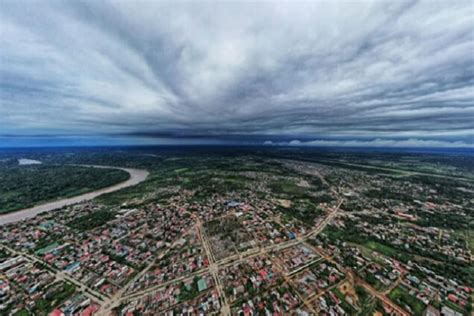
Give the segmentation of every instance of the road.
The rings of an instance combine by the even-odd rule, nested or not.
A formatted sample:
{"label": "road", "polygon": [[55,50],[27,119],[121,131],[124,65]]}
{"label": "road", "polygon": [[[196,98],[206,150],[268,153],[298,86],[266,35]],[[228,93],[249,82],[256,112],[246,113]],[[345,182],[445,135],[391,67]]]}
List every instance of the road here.
{"label": "road", "polygon": [[83,284],[69,275],[65,271],[60,271],[44,262],[40,259],[36,257],[26,253],[14,250],[13,248],[8,247],[4,245],[0,245],[0,247],[15,255],[16,256],[20,256],[33,263],[38,263],[45,264],[52,269],[51,273],[55,276],[56,280],[68,281],[74,284],[80,292],[93,300],[98,301],[104,301],[108,298],[103,294],[94,290]]}
{"label": "road", "polygon": [[61,208],[70,205],[93,199],[101,195],[119,190],[128,187],[136,185],[144,181],[148,177],[149,173],[147,170],[115,167],[111,166],[87,165],[79,165],[81,166],[93,168],[114,169],[122,170],[130,174],[130,178],[127,180],[117,184],[91,192],[76,196],[42,204],[29,208],[10,213],[4,215],[0,215],[0,226],[5,224],[17,222],[26,219],[31,218],[41,213]]}
{"label": "road", "polygon": [[214,280],[222,305],[221,311],[221,315],[227,316],[231,315],[230,307],[224,294],[223,290],[223,286],[220,279],[218,274],[219,266],[215,259],[213,252],[211,251],[211,247],[203,229],[202,224],[197,217],[198,233],[200,238],[204,249],[208,258],[209,262],[209,272],[212,276]]}
{"label": "road", "polygon": [[395,304],[382,293],[381,293],[377,291],[371,286],[361,279],[356,277],[357,283],[364,287],[370,294],[376,297],[388,306],[389,306],[399,315],[405,316],[409,316],[410,314],[397,305]]}
{"label": "road", "polygon": [[[219,277],[219,271],[226,267],[243,262],[254,256],[263,255],[267,254],[300,244],[317,235],[335,218],[343,201],[341,198],[336,207],[330,211],[326,218],[321,222],[312,230],[301,236],[296,239],[277,244],[254,248],[235,256],[228,257],[217,261],[212,251],[211,246],[199,218],[191,213],[197,223],[192,227],[197,229],[200,238],[204,249],[209,260],[209,267],[200,270],[188,275],[176,278],[165,283],[138,292],[126,294],[127,290],[132,283],[143,275],[154,265],[151,263],[116,293],[112,297],[108,297],[94,290],[83,284],[66,273],[59,271],[56,272],[56,278],[74,283],[84,294],[101,303],[101,308],[98,312],[98,315],[109,315],[113,308],[122,302],[141,297],[147,295],[156,290],[172,283],[188,279],[206,273],[210,273],[214,280],[222,304],[221,315],[230,315],[230,306],[224,293],[223,289],[223,285]],[[75,197],[41,205],[37,207],[6,215],[0,217],[0,224],[16,221],[34,216],[39,213],[51,210],[86,200],[92,199],[102,194],[112,192],[128,186],[137,184],[145,180],[149,173],[145,170],[121,168],[116,168],[131,173],[131,178],[124,182],[113,186]],[[34,262],[44,262],[39,258],[33,256],[23,252],[16,251],[8,247],[4,247],[12,252]],[[115,168],[106,166],[87,166],[98,168]]]}
{"label": "road", "polygon": [[210,273],[213,278],[220,297],[222,306],[221,315],[230,315],[230,305],[223,291],[223,285],[219,277],[218,272],[225,268],[245,261],[253,257],[268,254],[272,252],[278,251],[303,243],[310,238],[315,236],[320,233],[337,214],[342,201],[341,199],[338,204],[318,226],[304,235],[297,239],[291,240],[277,244],[270,245],[263,247],[252,248],[238,255],[231,256],[220,260],[216,260],[200,220],[195,214],[190,213],[197,223],[192,227],[198,230],[198,234],[209,261],[209,267],[199,270],[187,275],[182,276],[137,292],[127,294],[127,289],[131,283],[149,270],[146,269],[136,276],[125,286],[110,299],[105,299],[101,309],[98,313],[99,316],[108,315],[114,307],[118,306],[122,302],[140,298],[156,291],[173,283],[192,279],[196,276],[200,276],[206,273]]}

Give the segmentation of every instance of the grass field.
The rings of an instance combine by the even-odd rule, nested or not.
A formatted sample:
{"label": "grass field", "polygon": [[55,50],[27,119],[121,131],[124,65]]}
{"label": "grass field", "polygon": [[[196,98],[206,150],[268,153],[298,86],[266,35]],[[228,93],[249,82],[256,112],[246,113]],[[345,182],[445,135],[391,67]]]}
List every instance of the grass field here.
{"label": "grass field", "polygon": [[415,316],[419,316],[423,315],[423,311],[424,311],[426,306],[419,300],[415,297],[409,294],[405,288],[398,286],[391,291],[388,296],[391,300],[400,305],[403,309],[408,309],[407,306]]}
{"label": "grass field", "polygon": [[389,246],[385,245],[382,244],[375,241],[369,241],[364,244],[364,248],[365,247],[374,251],[376,251],[386,256],[392,257],[396,256],[396,255],[399,251]]}

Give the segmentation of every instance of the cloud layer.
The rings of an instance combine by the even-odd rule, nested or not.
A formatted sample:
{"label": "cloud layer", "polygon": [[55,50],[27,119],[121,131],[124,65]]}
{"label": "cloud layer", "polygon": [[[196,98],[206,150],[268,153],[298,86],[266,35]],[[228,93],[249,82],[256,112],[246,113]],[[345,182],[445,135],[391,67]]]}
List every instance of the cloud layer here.
{"label": "cloud layer", "polygon": [[403,140],[385,139],[378,138],[371,140],[315,140],[303,141],[297,140],[277,142],[269,141],[262,143],[266,146],[276,146],[317,147],[391,147],[414,148],[474,148],[474,144],[461,141],[451,141],[429,140],[423,140],[412,138]]}
{"label": "cloud layer", "polygon": [[473,144],[474,135],[474,7],[471,1],[412,1],[316,2],[292,4],[288,2],[237,3],[198,2],[72,1],[8,1],[2,1],[0,14],[0,136],[114,136],[150,139],[240,139],[244,142],[259,140],[298,139],[302,141],[340,138],[363,142],[370,138],[384,142],[417,140]]}

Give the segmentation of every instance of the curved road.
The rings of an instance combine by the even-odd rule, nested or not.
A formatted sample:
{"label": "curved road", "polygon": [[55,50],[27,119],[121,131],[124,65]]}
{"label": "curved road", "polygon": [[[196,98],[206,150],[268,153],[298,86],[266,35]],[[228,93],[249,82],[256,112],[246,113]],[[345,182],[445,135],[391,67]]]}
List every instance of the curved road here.
{"label": "curved road", "polygon": [[0,215],[0,226],[10,223],[21,221],[21,220],[33,217],[40,213],[60,208],[66,206],[93,199],[103,194],[113,192],[128,187],[136,185],[144,181],[150,173],[146,170],[115,167],[109,166],[87,165],[80,165],[87,167],[111,169],[117,169],[125,171],[130,174],[130,178],[123,182],[91,192],[76,196],[42,204],[29,208],[2,215]]}

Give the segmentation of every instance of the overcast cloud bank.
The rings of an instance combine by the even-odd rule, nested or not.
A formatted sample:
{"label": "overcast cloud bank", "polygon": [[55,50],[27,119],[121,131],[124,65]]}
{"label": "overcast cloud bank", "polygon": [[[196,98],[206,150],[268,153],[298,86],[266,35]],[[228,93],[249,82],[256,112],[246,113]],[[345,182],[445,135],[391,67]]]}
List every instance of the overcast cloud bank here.
{"label": "overcast cloud bank", "polygon": [[306,141],[294,140],[287,142],[281,142],[265,141],[262,145],[271,146],[303,146],[314,147],[389,147],[412,148],[474,148],[474,144],[468,143],[461,141],[451,141],[423,140],[411,138],[404,140],[400,140],[382,139],[378,138],[373,140],[352,140],[348,141],[336,140],[318,140]]}
{"label": "overcast cloud bank", "polygon": [[[146,139],[191,139],[195,142],[239,136],[243,143],[266,137],[276,143],[280,137],[304,135],[316,141],[301,140],[301,144],[317,146],[354,144],[393,146],[416,144],[424,146],[472,147],[474,136],[474,6],[472,1],[389,1],[291,3],[287,2],[240,3],[121,1],[7,1],[0,4],[0,136],[13,138],[23,136],[86,135],[108,137],[140,137]],[[352,142],[327,140],[332,137],[352,138]],[[362,140],[369,137],[376,141]]]}

